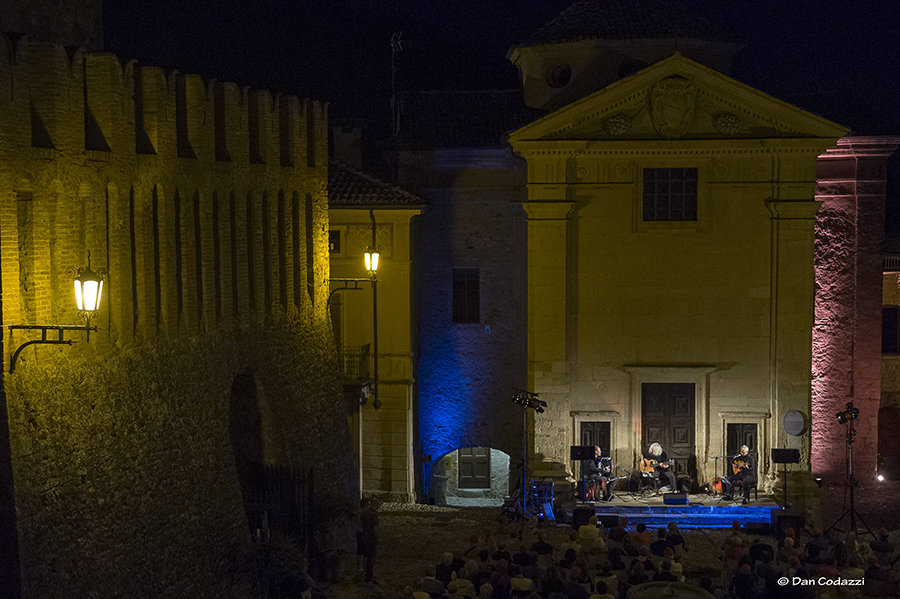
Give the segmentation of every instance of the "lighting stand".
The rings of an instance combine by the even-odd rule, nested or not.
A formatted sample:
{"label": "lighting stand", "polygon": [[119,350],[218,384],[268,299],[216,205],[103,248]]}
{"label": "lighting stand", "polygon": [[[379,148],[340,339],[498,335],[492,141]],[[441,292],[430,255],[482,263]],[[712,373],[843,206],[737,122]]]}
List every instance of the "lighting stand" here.
{"label": "lighting stand", "polygon": [[547,403],[539,399],[539,394],[520,389],[514,388],[515,393],[512,400],[523,408],[523,444],[522,481],[515,503],[505,503],[501,516],[506,516],[510,521],[520,517],[523,528],[525,519],[533,517],[527,508],[527,467],[528,437],[527,420],[528,408],[532,408],[536,414],[543,413]]}
{"label": "lighting stand", "polygon": [[[853,444],[856,433],[854,426],[856,416],[847,419],[845,423],[847,428],[846,437],[847,452],[846,453],[846,462],[847,478],[849,485],[850,505],[837,520],[830,526],[826,532],[836,528],[848,514],[850,518],[850,530],[856,535],[857,529],[856,523],[857,517],[871,536],[875,537],[874,534],[855,509],[854,496],[854,489],[857,484],[857,480],[854,476],[853,471]],[[848,413],[853,410],[851,401],[848,405]]]}

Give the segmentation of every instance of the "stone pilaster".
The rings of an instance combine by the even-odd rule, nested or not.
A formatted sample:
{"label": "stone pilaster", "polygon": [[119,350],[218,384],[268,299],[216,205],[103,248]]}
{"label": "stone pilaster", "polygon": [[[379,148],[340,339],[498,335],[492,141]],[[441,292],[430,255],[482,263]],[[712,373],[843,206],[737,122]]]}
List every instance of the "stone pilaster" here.
{"label": "stone pilaster", "polygon": [[571,202],[556,198],[566,193],[563,185],[529,187],[530,199],[525,205],[528,222],[528,357],[530,390],[540,394],[541,399],[548,404],[543,414],[536,414],[530,423],[533,457],[529,466],[533,477],[563,475],[568,461],[568,423],[567,318],[566,314],[567,294],[567,225]]}

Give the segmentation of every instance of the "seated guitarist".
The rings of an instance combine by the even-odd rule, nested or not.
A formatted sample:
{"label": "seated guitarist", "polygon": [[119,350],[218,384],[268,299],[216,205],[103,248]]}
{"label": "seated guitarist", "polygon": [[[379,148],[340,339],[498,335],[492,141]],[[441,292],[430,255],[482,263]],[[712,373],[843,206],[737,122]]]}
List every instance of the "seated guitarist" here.
{"label": "seated guitarist", "polygon": [[[667,454],[659,443],[653,443],[647,450],[642,452],[641,469],[643,472],[647,472],[658,481],[661,477],[665,477],[667,481],[668,490],[675,491],[677,488],[675,475],[670,466]],[[666,491],[666,486],[659,490]]]}
{"label": "seated guitarist", "polygon": [[[742,445],[739,454],[732,458],[732,474],[729,478],[732,483],[740,481],[741,483],[743,499],[742,504],[749,504],[750,490],[751,485],[756,482],[756,462],[747,445]],[[730,488],[727,493],[731,495]]]}

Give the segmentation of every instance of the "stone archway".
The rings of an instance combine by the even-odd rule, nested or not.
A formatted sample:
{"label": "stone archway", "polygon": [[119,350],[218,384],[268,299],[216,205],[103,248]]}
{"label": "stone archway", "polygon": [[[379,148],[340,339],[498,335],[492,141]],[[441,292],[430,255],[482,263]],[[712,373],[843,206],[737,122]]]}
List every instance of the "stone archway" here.
{"label": "stone archway", "polygon": [[509,472],[510,456],[500,450],[484,447],[469,447],[452,451],[437,460],[432,470],[432,478],[430,487],[434,490],[435,503],[441,505],[464,506],[500,506],[509,494]]}

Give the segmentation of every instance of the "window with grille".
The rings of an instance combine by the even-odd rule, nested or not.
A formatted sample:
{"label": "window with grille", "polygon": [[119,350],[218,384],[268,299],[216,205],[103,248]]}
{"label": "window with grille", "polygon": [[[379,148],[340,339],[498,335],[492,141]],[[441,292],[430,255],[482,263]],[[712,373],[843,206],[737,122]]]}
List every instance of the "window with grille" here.
{"label": "window with grille", "polygon": [[697,221],[697,191],[698,187],[697,168],[643,168],[643,197],[642,218],[643,222],[658,221]]}
{"label": "window with grille", "polygon": [[480,322],[480,268],[453,268],[453,322],[463,324]]}

